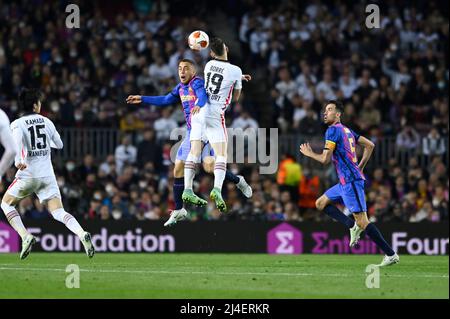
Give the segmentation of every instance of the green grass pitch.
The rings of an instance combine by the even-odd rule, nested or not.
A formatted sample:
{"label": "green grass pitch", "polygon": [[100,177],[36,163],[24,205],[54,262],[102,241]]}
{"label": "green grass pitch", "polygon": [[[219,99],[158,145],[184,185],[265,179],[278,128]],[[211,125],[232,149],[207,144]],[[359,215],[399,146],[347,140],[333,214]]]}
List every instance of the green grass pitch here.
{"label": "green grass pitch", "polygon": [[[0,298],[179,298],[183,299],[198,298],[217,298],[221,299],[238,298],[370,298],[449,298],[449,256],[401,256],[400,264],[380,269],[380,288],[366,288],[366,266],[370,264],[378,264],[383,256],[365,255],[292,255],[287,256],[259,254],[119,254],[97,253],[92,260],[82,254],[64,253],[32,253],[26,260],[20,261],[17,254],[0,254]],[[78,264],[80,271],[80,288],[66,288],[66,267],[70,264]]]}

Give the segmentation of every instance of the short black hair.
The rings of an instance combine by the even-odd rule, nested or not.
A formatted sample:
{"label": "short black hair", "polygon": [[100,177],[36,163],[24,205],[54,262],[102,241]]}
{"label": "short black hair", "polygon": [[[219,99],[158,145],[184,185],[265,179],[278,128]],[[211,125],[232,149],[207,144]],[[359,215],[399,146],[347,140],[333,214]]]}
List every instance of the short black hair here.
{"label": "short black hair", "polygon": [[20,109],[24,112],[33,112],[34,104],[38,104],[39,100],[41,100],[42,96],[42,94],[40,90],[35,88],[24,88],[20,91],[19,96],[19,105]]}
{"label": "short black hair", "polygon": [[184,63],[188,63],[195,67],[196,67],[196,63],[192,60],[190,59],[185,58],[181,59],[178,63],[178,65],[184,62]]}
{"label": "short black hair", "polygon": [[344,114],[344,106],[342,102],[338,100],[330,100],[326,102],[325,106],[329,104],[333,104],[335,105],[335,109],[342,114]]}
{"label": "short black hair", "polygon": [[211,49],[216,55],[221,56],[225,53],[224,44],[224,42],[221,38],[215,37],[211,39],[210,44]]}

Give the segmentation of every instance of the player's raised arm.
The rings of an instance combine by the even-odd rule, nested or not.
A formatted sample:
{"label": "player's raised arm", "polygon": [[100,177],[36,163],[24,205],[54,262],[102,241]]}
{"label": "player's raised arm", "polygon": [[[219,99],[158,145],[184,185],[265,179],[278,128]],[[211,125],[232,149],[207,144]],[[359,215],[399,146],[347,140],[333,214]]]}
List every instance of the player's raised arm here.
{"label": "player's raised arm", "polygon": [[363,147],[364,151],[363,150],[363,155],[358,165],[361,171],[363,170],[370,158],[375,147],[375,144],[371,141],[363,136],[359,136],[357,143]]}
{"label": "player's raised arm", "polygon": [[312,149],[309,143],[304,143],[300,145],[300,152],[304,155],[313,159],[323,164],[327,164],[330,163],[333,151],[332,149],[325,148],[321,154],[315,153]]}

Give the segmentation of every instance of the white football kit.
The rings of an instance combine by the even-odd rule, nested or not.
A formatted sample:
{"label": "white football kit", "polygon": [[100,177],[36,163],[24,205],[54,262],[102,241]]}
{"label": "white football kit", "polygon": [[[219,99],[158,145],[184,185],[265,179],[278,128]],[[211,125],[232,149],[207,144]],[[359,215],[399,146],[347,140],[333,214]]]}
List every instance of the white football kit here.
{"label": "white football kit", "polygon": [[210,61],[205,65],[204,72],[205,89],[208,96],[208,101],[198,114],[191,117],[191,131],[190,140],[199,140],[205,138],[211,143],[227,142],[228,138],[225,124],[224,113],[231,102],[233,90],[242,88],[242,70],[237,66],[225,61],[215,59]]}
{"label": "white football kit", "polygon": [[51,148],[62,149],[63,143],[52,121],[42,115],[36,114],[30,114],[22,117],[11,123],[11,128],[13,137],[18,147],[18,152],[15,158],[15,164],[23,163],[27,165],[26,169],[17,171],[16,178],[7,191],[13,196],[20,199],[24,198],[34,193],[37,195],[41,203],[45,202],[53,198],[61,198],[59,189],[54,172],[51,160]]}
{"label": "white football kit", "polygon": [[208,101],[206,105],[205,116],[205,134],[210,143],[227,142],[228,138],[225,124],[224,113],[232,100],[233,89],[242,89],[242,71],[239,67],[228,62],[216,59],[212,59],[206,64],[204,70],[205,86],[208,96]]}
{"label": "white football kit", "polygon": [[0,182],[3,175],[11,165],[13,160],[16,149],[16,146],[13,140],[10,130],[10,123],[8,118],[6,114],[0,109],[0,142],[4,149],[3,155],[0,159]]}

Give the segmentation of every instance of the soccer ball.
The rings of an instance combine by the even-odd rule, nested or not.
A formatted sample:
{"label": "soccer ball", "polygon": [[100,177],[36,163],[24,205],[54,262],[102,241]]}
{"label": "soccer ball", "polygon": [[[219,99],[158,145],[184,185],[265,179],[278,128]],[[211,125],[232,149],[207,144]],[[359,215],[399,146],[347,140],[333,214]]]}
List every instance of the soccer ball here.
{"label": "soccer ball", "polygon": [[197,51],[199,51],[207,48],[209,44],[209,37],[205,32],[198,30],[191,33],[188,38],[188,44],[191,49]]}

